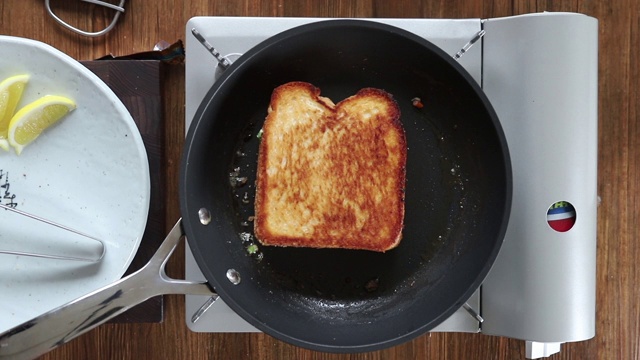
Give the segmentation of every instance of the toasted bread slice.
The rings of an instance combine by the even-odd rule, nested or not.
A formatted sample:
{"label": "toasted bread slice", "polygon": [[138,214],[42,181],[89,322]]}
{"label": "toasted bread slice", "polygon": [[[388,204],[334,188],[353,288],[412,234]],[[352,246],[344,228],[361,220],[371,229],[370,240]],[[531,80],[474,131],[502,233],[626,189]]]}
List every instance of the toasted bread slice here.
{"label": "toasted bread slice", "polygon": [[274,89],[263,129],[259,152],[255,209],[255,235],[263,245],[326,248],[360,249],[384,252],[397,246],[401,240],[404,215],[404,195],[406,154],[407,150],[405,134],[401,124],[399,107],[391,95],[382,90],[366,88],[337,104],[319,95],[321,90],[305,82],[291,82]]}

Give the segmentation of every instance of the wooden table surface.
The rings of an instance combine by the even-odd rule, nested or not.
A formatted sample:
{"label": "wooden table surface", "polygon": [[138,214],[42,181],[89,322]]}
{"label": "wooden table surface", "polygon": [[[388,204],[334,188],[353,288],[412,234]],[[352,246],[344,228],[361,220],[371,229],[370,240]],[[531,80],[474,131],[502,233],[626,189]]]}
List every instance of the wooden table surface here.
{"label": "wooden table surface", "polygon": [[[103,37],[91,39],[76,35],[60,27],[46,14],[43,0],[1,0],[0,5],[0,34],[36,39],[52,45],[79,60],[92,60],[110,53],[117,56],[150,50],[160,40],[171,42],[184,38],[185,23],[190,17],[199,15],[254,16],[397,17],[446,18],[488,18],[544,11],[566,11],[583,13],[599,19],[599,166],[598,191],[601,201],[598,212],[597,335],[592,340],[562,345],[562,352],[551,359],[625,359],[640,358],[640,265],[640,233],[637,225],[640,213],[640,144],[639,99],[640,71],[640,3],[632,0],[601,1],[591,0],[482,0],[430,1],[404,0],[305,1],[293,0],[174,0],[130,1],[125,3],[126,12],[112,32]],[[524,357],[524,341],[475,334],[427,334],[400,346],[377,352],[353,355],[323,354],[294,347],[263,334],[196,334],[187,329],[184,318],[184,296],[165,296],[165,321],[159,324],[106,324],[45,355],[44,359],[421,359],[516,359]],[[164,89],[166,182],[166,232],[179,217],[177,179],[184,128],[184,65],[172,65],[165,68]],[[71,21],[87,29],[99,30],[105,26],[105,12],[92,6],[80,8],[76,1],[51,0]],[[167,265],[169,275],[178,278],[184,275],[184,247],[180,248]]]}

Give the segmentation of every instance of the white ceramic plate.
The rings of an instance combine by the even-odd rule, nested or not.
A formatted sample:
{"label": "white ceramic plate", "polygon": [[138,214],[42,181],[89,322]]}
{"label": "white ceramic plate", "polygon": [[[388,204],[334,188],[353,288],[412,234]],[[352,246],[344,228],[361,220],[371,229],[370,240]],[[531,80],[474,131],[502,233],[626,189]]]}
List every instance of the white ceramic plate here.
{"label": "white ceramic plate", "polygon": [[[19,107],[48,94],[65,96],[76,100],[77,109],[26,147],[20,156],[0,150],[0,204],[16,203],[19,209],[68,226],[101,239],[105,242],[106,253],[102,261],[96,264],[57,260],[51,260],[0,254],[0,328],[1,332],[119,279],[128,267],[140,244],[148,216],[150,186],[147,156],[139,131],[126,108],[104,82],[75,60],[46,44],[22,38],[0,36],[0,80],[19,74],[31,75]],[[91,241],[7,211],[0,209],[0,248],[26,246],[23,251],[33,250],[59,252],[67,246],[86,247]]]}

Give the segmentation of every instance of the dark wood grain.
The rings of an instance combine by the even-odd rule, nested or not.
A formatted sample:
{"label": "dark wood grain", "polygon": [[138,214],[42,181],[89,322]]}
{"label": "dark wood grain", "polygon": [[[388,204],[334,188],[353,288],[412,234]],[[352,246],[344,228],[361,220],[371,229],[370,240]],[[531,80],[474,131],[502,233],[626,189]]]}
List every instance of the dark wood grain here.
{"label": "dark wood grain", "polygon": [[[84,65],[104,81],[113,91],[129,111],[140,132],[147,154],[149,165],[151,189],[150,194],[150,207],[147,223],[140,246],[130,266],[124,275],[128,275],[146,264],[162,242],[165,236],[164,225],[166,221],[164,196],[166,185],[164,144],[165,138],[162,98],[162,62],[155,60],[100,60],[98,61],[81,61]],[[148,300],[116,318],[113,322],[161,322],[164,316],[163,297],[159,296]]]}
{"label": "dark wood grain", "polygon": [[[598,191],[601,201],[598,212],[597,334],[593,340],[563,345],[561,353],[550,359],[640,359],[640,271],[640,228],[637,224],[640,214],[640,150],[638,142],[640,134],[638,105],[640,80],[638,58],[640,4],[632,0],[436,0],[430,1],[408,0],[321,0],[299,1],[271,0],[238,0],[126,1],[126,13],[111,34],[97,39],[82,38],[63,29],[47,16],[40,0],[0,0],[0,33],[31,38],[49,43],[79,60],[91,60],[107,54],[121,55],[150,50],[160,39],[170,42],[184,38],[185,21],[195,15],[277,16],[487,18],[543,11],[568,11],[581,12],[599,19],[600,50],[599,65],[599,166]],[[523,359],[524,347],[523,341],[475,334],[427,334],[400,346],[373,353],[350,355],[322,354],[290,346],[263,334],[196,334],[189,331],[184,323],[184,299],[180,296],[165,296],[166,316],[163,324],[107,324],[45,355],[45,359],[359,359]],[[165,232],[179,218],[177,184],[181,147],[184,137],[184,68],[180,64],[165,68],[163,93],[165,122]],[[81,11],[76,3],[67,1],[64,10],[75,22],[97,30],[106,23],[105,11],[90,7]],[[179,277],[185,272],[182,246],[167,265],[170,276]]]}

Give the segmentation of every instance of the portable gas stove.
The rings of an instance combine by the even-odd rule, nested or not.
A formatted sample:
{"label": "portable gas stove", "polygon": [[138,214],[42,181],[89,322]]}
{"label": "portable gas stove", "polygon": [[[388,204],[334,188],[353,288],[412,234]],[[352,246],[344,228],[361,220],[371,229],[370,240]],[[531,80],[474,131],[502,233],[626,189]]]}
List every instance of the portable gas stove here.
{"label": "portable gas stove", "polygon": [[[525,340],[528,359],[544,357],[560,351],[560,343],[587,340],[595,335],[596,234],[597,226],[597,96],[598,20],[580,14],[564,13],[540,13],[512,17],[487,19],[370,19],[405,29],[425,38],[452,55],[462,55],[458,60],[482,87],[497,113],[505,132],[512,160],[514,193],[510,221],[501,251],[487,278],[466,305],[432,331],[476,332]],[[246,51],[272,35],[296,26],[324,19],[302,18],[195,17],[186,24],[186,116],[187,128],[203,98],[222,71],[217,61],[192,33],[194,28],[228,60],[233,61]],[[186,296],[186,323],[195,332],[258,332],[221,301],[201,296]],[[205,280],[187,246],[186,251],[186,279]]]}

